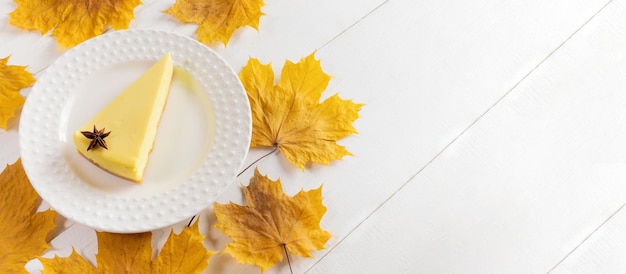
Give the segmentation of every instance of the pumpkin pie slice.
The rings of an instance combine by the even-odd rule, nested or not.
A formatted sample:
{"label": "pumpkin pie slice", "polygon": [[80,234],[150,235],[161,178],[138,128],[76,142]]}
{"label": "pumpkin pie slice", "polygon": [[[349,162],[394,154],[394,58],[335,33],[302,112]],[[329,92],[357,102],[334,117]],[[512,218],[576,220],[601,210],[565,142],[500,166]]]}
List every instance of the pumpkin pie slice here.
{"label": "pumpkin pie slice", "polygon": [[168,53],[114,99],[90,120],[73,133],[73,140],[77,151],[88,160],[103,169],[115,175],[138,183],[142,183],[142,178],[152,150],[158,127],[166,102],[169,93],[172,77],[173,67],[171,55]]}

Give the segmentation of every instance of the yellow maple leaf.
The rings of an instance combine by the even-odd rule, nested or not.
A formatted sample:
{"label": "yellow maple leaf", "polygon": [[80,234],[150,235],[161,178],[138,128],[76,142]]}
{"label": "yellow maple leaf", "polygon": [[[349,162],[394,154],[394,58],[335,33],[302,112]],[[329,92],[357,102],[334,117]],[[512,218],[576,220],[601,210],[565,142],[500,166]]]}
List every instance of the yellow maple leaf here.
{"label": "yellow maple leaf", "polygon": [[287,252],[305,257],[312,257],[311,250],[321,250],[330,237],[330,233],[322,229],[319,223],[326,211],[326,207],[322,203],[322,192],[321,187],[308,191],[302,190],[292,197],[290,197],[283,193],[280,180],[274,181],[265,176],[261,175],[257,169],[248,186],[243,188],[244,197],[247,205],[243,206],[232,203],[226,204],[213,204],[218,223],[214,226],[229,236],[233,241],[227,245],[223,252],[231,254],[238,262],[259,266],[263,272],[283,259],[283,254],[289,256]]}
{"label": "yellow maple leaf", "polygon": [[44,251],[49,248],[47,241],[48,234],[56,227],[55,222],[56,212],[49,210],[35,213],[40,201],[39,197],[30,184],[22,166],[20,158],[14,164],[8,165],[0,175],[0,210],[0,273],[27,273],[23,266],[30,260],[37,257]]}
{"label": "yellow maple leaf", "polygon": [[96,253],[97,269],[74,250],[69,257],[39,258],[44,268],[42,273],[161,273],[201,273],[208,265],[208,260],[215,252],[206,250],[203,243],[204,237],[199,231],[197,221],[194,225],[187,227],[179,234],[171,233],[156,259],[152,260],[151,232],[131,234],[121,234],[102,232],[97,232],[98,244],[98,255]]}
{"label": "yellow maple leaf", "polygon": [[209,44],[221,41],[225,46],[236,29],[247,25],[252,27],[257,30],[261,16],[264,15],[260,8],[265,5],[263,0],[234,0],[212,1],[184,0],[177,0],[174,5],[164,12],[173,16],[183,23],[194,23],[198,25],[197,33],[199,42]]}
{"label": "yellow maple leaf", "polygon": [[278,85],[274,85],[274,74],[270,64],[263,65],[257,59],[251,58],[241,72],[239,76],[247,92],[251,107],[253,127],[251,143],[251,147],[277,147],[291,163],[302,169],[310,162],[325,164],[351,154],[345,147],[338,145],[335,141],[357,132],[352,124],[359,116],[358,113],[362,105],[349,100],[342,99],[336,94],[319,103],[320,99],[330,80],[330,76],[322,71],[319,60],[314,59],[314,53],[304,58],[297,63],[285,62]]}
{"label": "yellow maple leaf", "polygon": [[200,234],[198,227],[198,221],[190,227],[185,228],[181,234],[177,235],[171,232],[168,240],[163,247],[158,257],[153,263],[152,273],[200,273],[207,268],[209,258],[216,252],[212,251],[207,251],[203,244],[204,239],[204,235]]}
{"label": "yellow maple leaf", "polygon": [[55,255],[55,257],[50,259],[40,257],[39,259],[42,263],[44,267],[42,271],[43,274],[47,273],[70,274],[76,273],[87,274],[94,274],[99,273],[88,261],[81,256],[73,249],[71,255],[65,258],[62,258]]}
{"label": "yellow maple leaf", "polygon": [[15,115],[16,110],[24,104],[24,99],[19,92],[22,89],[31,85],[35,82],[35,78],[29,72],[25,70],[25,66],[6,65],[9,57],[6,57],[0,60],[0,127],[6,129],[8,120]]}
{"label": "yellow maple leaf", "polygon": [[70,48],[88,39],[96,36],[102,34],[107,26],[109,26],[117,30],[122,29],[127,29],[131,20],[135,17],[133,11],[142,2],[139,0],[111,0],[107,1],[55,0],[14,0],[17,5],[17,9],[10,13],[9,23],[23,29],[34,30],[38,30],[42,35],[52,30],[52,36],[56,37],[59,44],[63,47]]}

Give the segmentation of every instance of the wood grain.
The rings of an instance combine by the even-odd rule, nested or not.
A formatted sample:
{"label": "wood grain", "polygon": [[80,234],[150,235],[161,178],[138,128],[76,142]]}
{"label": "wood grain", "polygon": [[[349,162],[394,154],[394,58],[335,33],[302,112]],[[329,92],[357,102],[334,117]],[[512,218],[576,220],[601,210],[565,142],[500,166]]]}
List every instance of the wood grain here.
{"label": "wood grain", "polygon": [[623,183],[626,179],[626,154],[620,152],[626,150],[626,110],[622,106],[626,101],[625,87],[622,65],[626,57],[622,20],[616,20],[623,10],[610,4],[577,32],[453,143],[428,166],[401,189],[309,272],[316,273],[538,273],[546,273],[579,244],[623,204],[626,193]]}
{"label": "wood grain", "polygon": [[[626,60],[626,0],[432,1],[387,0],[341,1],[291,1],[267,0],[259,31],[249,28],[239,29],[226,47],[220,44],[211,45],[237,72],[251,56],[273,65],[277,75],[286,59],[295,61],[314,52],[332,79],[324,98],[338,92],[341,97],[365,104],[355,125],[359,133],[339,142],[355,154],[329,166],[311,165],[303,172],[292,166],[278,153],[258,163],[259,171],[273,179],[280,178],[288,195],[323,184],[324,204],[329,208],[321,226],[333,234],[325,250],[314,253],[314,258],[291,258],[295,273],[529,273],[550,271],[588,273],[598,269],[613,273],[623,269],[624,237],[619,235],[626,225],[624,206],[626,169],[626,107],[624,64]],[[0,2],[0,58],[11,54],[11,64],[28,65],[37,78],[64,50],[59,49],[52,37],[24,31],[8,25],[8,13],[16,7],[10,0]],[[137,8],[130,28],[166,30],[194,38],[196,26],[181,24],[164,12],[175,0],[150,0]],[[93,262],[97,249],[94,231],[78,224],[69,224],[53,241],[55,248],[44,255],[68,255],[73,246]],[[216,219],[210,208],[200,214],[202,231],[207,235],[207,248],[220,251],[230,239],[211,228]],[[207,273],[258,273],[258,268],[238,264],[228,255],[214,255]],[[0,132],[0,163],[14,161],[19,155],[18,134],[16,128]],[[242,203],[239,184],[246,184],[253,172],[250,168],[217,201]],[[169,228],[155,231],[154,246],[164,243]],[[284,261],[266,273],[288,273],[289,268]],[[252,162],[268,151],[252,149],[246,162]],[[27,268],[34,273],[41,267],[32,261]]]}

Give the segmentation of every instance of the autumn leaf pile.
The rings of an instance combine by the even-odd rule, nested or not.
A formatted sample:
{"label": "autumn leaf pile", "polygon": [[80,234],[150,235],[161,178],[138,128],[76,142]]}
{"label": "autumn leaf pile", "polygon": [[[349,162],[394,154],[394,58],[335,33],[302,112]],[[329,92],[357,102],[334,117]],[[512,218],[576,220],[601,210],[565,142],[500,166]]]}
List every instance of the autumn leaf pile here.
{"label": "autumn leaf pile", "polygon": [[[24,266],[27,261],[37,258],[41,261],[45,273],[201,273],[208,266],[210,257],[217,252],[207,250],[197,222],[185,228],[178,234],[171,232],[165,244],[153,259],[152,233],[121,234],[97,232],[98,248],[95,266],[75,250],[67,257],[44,258],[39,256],[49,247],[48,238],[55,225],[55,211],[35,212],[39,201],[19,161],[6,167],[0,175],[0,250],[0,273],[25,273]],[[328,164],[352,153],[336,142],[357,132],[352,124],[358,118],[361,105],[341,98],[335,94],[322,99],[331,77],[322,70],[320,62],[313,53],[295,63],[286,60],[277,83],[271,66],[251,57],[239,74],[251,106],[253,127],[250,147],[255,148],[271,148],[269,155],[276,151],[301,170],[312,164]],[[242,187],[245,205],[213,203],[213,209],[218,222],[213,226],[233,240],[221,252],[232,256],[237,262],[258,266],[263,273],[292,254],[304,257],[313,257],[313,251],[323,249],[331,234],[319,226],[327,208],[323,205],[322,187],[306,191],[302,190],[291,197],[283,192],[280,180],[275,181],[264,175],[257,168],[248,185]],[[9,23],[22,29],[39,31],[42,35],[48,33],[64,48],[69,48],[111,29],[127,29],[134,16],[134,10],[141,5],[141,0],[83,1],[48,0],[44,1],[16,0],[17,8],[10,14]],[[197,24],[197,40],[207,44],[219,42],[226,46],[237,28],[248,26],[258,30],[263,0],[238,0],[212,1],[178,0],[164,12],[182,22]],[[7,121],[14,116],[25,100],[18,91],[33,84],[36,79],[22,66],[8,66],[8,57],[0,60],[0,127],[7,129]]]}
{"label": "autumn leaf pile", "polygon": [[[246,205],[214,203],[214,211],[218,221],[215,227],[230,237],[234,241],[228,244],[223,252],[232,255],[238,262],[257,266],[263,271],[270,268],[290,253],[306,257],[312,257],[311,250],[321,250],[330,237],[330,233],[322,229],[319,224],[326,210],[322,203],[322,187],[307,191],[301,191],[292,197],[288,196],[283,193],[280,181],[274,181],[256,171],[248,186],[243,188]],[[93,265],[74,250],[68,257],[39,258],[43,266],[43,273],[120,273],[200,273],[208,266],[209,258],[216,252],[207,250],[204,245],[204,236],[200,233],[197,222],[176,234],[171,232],[156,259],[152,259],[151,233],[120,234],[103,232],[96,232],[98,241],[97,266]],[[48,248],[47,237],[55,226],[54,221],[56,215],[55,211],[34,212],[38,203],[38,196],[31,186],[19,160],[15,164],[8,166],[0,175],[0,181],[5,189],[0,196],[0,244],[3,248],[0,252],[0,273],[25,273],[24,266],[27,261],[35,258]]]}

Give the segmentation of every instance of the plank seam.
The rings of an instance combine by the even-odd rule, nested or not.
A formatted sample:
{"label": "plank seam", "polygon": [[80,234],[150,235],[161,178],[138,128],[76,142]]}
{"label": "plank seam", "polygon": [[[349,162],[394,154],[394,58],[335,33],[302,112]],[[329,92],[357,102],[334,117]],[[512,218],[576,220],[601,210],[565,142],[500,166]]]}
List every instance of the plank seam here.
{"label": "plank seam", "polygon": [[558,262],[555,266],[551,268],[548,272],[549,273],[553,271],[560,265],[572,254],[583,244],[594,234],[602,227],[607,223],[615,216],[625,207],[626,207],[626,204],[624,204],[620,207],[614,212],[605,220],[588,235],[577,245]]}
{"label": "plank seam", "polygon": [[[322,261],[338,246],[372,216],[377,212],[416,177],[440,156],[444,152],[479,121],[505,98],[523,82],[538,68],[549,59],[569,41],[585,26],[591,21],[614,0],[610,0],[605,4],[595,13],[580,26],[561,43],[545,57],[516,83],[471,123],[432,158],[397,189],[386,199],[381,203],[369,214],[332,247],[324,254],[312,265],[304,272],[307,273],[317,266]],[[551,271],[555,269],[562,262],[577,248],[611,218],[618,212],[615,212],[589,235],[550,270]],[[387,0],[376,8],[325,44],[321,48],[331,43],[341,35],[354,26],[359,22],[389,1]],[[625,203],[618,211],[626,206]]]}
{"label": "plank seam", "polygon": [[336,35],[321,46],[318,49],[318,51],[324,48],[333,42],[348,31],[358,24],[363,20],[368,17],[390,1],[391,0],[386,0],[374,8],[366,14],[357,20],[352,24]]}
{"label": "plank seam", "polygon": [[[592,231],[577,245],[560,260],[547,272],[549,273],[553,271],[557,268],[568,258],[582,245],[593,235],[610,220],[626,206],[626,204],[624,204],[620,207],[607,218],[597,227]],[[599,10],[582,25],[572,36],[581,29],[589,22],[594,18],[603,10],[610,4],[614,1],[610,0]]]}

